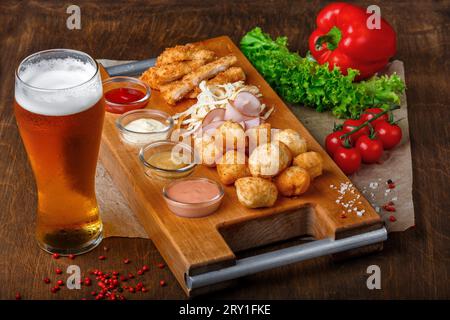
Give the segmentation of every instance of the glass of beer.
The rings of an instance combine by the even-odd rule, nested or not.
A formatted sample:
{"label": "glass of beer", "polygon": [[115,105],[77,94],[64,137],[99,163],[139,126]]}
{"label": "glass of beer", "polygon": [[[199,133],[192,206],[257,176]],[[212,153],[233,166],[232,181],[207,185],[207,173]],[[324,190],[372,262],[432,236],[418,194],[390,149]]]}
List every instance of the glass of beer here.
{"label": "glass of beer", "polygon": [[102,241],[102,226],[95,191],[95,174],[105,110],[100,72],[96,61],[83,52],[65,49],[55,49],[36,53],[24,59],[16,70],[15,79],[15,99],[14,108],[17,124],[36,180],[38,199],[36,237],[41,248],[51,253],[58,253],[63,255],[78,254],[91,250]]}

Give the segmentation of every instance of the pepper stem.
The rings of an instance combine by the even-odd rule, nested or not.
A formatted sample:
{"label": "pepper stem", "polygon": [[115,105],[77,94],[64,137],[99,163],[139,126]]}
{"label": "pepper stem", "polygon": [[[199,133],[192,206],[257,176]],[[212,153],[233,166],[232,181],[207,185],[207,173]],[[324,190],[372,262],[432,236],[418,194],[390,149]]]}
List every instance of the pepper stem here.
{"label": "pepper stem", "polygon": [[338,46],[342,38],[342,33],[340,29],[338,27],[334,26],[335,27],[332,27],[328,33],[319,37],[316,42],[316,50],[319,50],[318,51],[322,49],[322,46],[325,42],[327,45],[327,49],[332,51],[336,49]]}

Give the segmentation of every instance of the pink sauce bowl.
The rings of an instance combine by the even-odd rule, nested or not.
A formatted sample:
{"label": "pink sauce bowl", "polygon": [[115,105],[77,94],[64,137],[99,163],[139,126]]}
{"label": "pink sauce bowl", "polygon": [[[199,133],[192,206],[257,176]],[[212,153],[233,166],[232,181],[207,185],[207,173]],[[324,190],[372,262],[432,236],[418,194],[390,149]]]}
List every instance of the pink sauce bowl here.
{"label": "pink sauce bowl", "polygon": [[191,177],[193,178],[188,178],[176,180],[166,185],[163,189],[163,195],[169,209],[177,216],[188,218],[198,218],[208,216],[217,210],[221,203],[224,193],[223,187],[218,183],[216,181],[205,178]]}

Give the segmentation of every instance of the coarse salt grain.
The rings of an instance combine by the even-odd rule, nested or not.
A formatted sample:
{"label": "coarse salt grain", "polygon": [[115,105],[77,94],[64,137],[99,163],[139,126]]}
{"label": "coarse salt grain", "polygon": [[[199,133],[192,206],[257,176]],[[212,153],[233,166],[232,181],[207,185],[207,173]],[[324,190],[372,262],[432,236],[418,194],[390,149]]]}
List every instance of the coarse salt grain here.
{"label": "coarse salt grain", "polygon": [[376,189],[378,187],[378,183],[376,182],[371,182],[369,185],[370,188],[372,189]]}

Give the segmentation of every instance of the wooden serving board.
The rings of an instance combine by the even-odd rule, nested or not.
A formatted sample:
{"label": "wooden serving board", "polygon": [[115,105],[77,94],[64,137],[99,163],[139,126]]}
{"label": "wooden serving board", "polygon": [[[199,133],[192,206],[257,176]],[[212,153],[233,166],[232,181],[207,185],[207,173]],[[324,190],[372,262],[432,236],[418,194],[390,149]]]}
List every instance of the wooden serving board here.
{"label": "wooden serving board", "polygon": [[[127,200],[184,290],[189,295],[194,294],[186,286],[185,279],[187,275],[194,275],[232,265],[236,262],[235,252],[280,241],[308,235],[318,239],[327,237],[342,238],[380,228],[383,224],[379,216],[361,194],[358,200],[363,203],[358,208],[364,208],[365,214],[358,217],[354,212],[348,214],[346,218],[341,217],[343,209],[336,201],[338,194],[330,185],[339,187],[341,183],[350,182],[347,178],[289,109],[228,37],[224,36],[200,42],[203,46],[214,51],[220,56],[232,53],[238,57],[238,65],[244,69],[247,76],[247,83],[259,86],[265,103],[276,108],[269,121],[274,128],[289,128],[299,131],[307,141],[309,149],[320,153],[324,159],[324,174],[314,180],[309,190],[302,197],[292,198],[279,197],[274,207],[262,209],[247,209],[239,203],[233,186],[225,187],[225,196],[219,210],[211,216],[196,219],[180,218],[169,211],[162,196],[162,188],[168,181],[147,178],[137,156],[138,150],[123,143],[114,123],[118,115],[106,114],[100,154],[100,159]],[[148,108],[159,109],[172,114],[182,111],[195,102],[194,100],[183,102],[175,107],[167,105],[157,91],[153,91]],[[218,177],[215,169],[199,165],[192,176],[204,176],[218,181]],[[200,288],[198,294],[215,288]],[[369,249],[381,249],[380,244]]]}

